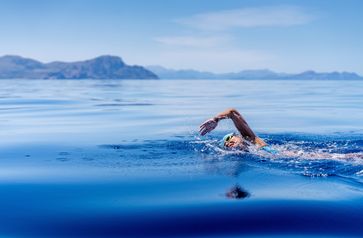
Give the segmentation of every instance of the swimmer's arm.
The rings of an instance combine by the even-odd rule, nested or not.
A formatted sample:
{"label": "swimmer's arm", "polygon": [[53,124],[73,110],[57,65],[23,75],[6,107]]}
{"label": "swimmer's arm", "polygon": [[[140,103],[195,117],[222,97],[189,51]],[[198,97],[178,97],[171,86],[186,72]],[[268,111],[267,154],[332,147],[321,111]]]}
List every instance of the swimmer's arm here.
{"label": "swimmer's arm", "polygon": [[247,123],[243,118],[238,112],[237,110],[233,109],[226,109],[228,110],[222,112],[218,114],[214,117],[204,122],[200,127],[200,131],[201,135],[204,135],[209,132],[213,130],[217,127],[219,121],[223,119],[226,119],[231,118],[234,123],[236,127],[240,132],[243,137],[251,138],[250,139],[252,142],[256,137],[252,130],[251,130],[247,124]]}
{"label": "swimmer's arm", "polygon": [[256,137],[255,133],[252,130],[249,126],[245,119],[242,116],[237,110],[232,108],[233,109],[227,109],[227,110],[220,113],[216,116],[214,118],[218,123],[220,120],[228,118],[232,120],[235,126],[244,138],[245,138],[251,141],[254,141]]}
{"label": "swimmer's arm", "polygon": [[200,129],[199,131],[202,136],[213,130],[217,127],[219,121],[224,119],[231,118],[233,122],[236,127],[243,137],[245,137],[252,141],[256,138],[256,136],[238,111],[234,109],[229,109],[225,111],[218,114],[214,117],[205,121],[201,126],[200,124]]}
{"label": "swimmer's arm", "polygon": [[239,131],[244,138],[250,141],[260,147],[266,146],[267,144],[253,132],[246,121],[243,117],[237,110],[232,108],[220,113],[216,116],[215,115],[214,119],[217,123],[221,120],[223,119],[230,118],[233,122],[238,131]]}

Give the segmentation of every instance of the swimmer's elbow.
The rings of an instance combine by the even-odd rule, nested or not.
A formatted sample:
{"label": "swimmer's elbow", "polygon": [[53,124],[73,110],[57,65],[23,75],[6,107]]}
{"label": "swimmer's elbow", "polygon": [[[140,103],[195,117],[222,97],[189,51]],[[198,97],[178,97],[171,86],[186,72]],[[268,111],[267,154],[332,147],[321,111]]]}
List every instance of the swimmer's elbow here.
{"label": "swimmer's elbow", "polygon": [[228,115],[237,114],[238,114],[240,113],[236,110],[238,109],[233,108],[229,108],[228,110],[227,108],[228,114]]}

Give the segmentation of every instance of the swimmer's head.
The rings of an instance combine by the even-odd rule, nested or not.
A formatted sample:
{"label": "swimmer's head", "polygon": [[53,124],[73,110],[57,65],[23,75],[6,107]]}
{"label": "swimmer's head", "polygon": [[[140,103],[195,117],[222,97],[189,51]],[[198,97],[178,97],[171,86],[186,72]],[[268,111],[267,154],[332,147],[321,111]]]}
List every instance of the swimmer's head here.
{"label": "swimmer's head", "polygon": [[226,134],[223,138],[221,142],[222,145],[223,143],[223,145],[231,139],[235,134],[236,133],[228,133],[230,134]]}
{"label": "swimmer's head", "polygon": [[243,144],[243,139],[235,134],[236,133],[229,133],[224,136],[221,142],[222,145],[229,148],[233,148],[235,147],[242,146]]}

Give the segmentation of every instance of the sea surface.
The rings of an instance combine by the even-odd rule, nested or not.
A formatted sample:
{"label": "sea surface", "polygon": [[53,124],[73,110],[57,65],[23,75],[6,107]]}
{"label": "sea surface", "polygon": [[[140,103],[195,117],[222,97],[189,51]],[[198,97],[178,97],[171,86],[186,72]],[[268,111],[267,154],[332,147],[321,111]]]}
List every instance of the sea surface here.
{"label": "sea surface", "polygon": [[[7,237],[363,237],[363,81],[295,80],[56,80],[0,80],[0,237]],[[235,108],[241,113],[255,132],[277,151],[276,155],[251,147],[249,151],[226,150],[219,145],[224,134],[236,131],[231,121],[223,120],[213,132],[204,137],[198,136],[199,124],[227,108]]]}

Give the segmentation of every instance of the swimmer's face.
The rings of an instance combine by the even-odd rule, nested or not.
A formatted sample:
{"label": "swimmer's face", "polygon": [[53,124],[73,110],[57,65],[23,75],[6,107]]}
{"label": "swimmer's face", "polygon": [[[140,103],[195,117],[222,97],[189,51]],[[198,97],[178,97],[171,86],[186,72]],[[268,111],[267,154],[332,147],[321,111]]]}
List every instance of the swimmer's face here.
{"label": "swimmer's face", "polygon": [[241,137],[237,136],[233,135],[235,136],[232,136],[225,141],[224,146],[229,147],[227,148],[232,148],[237,147],[243,145],[243,139]]}

